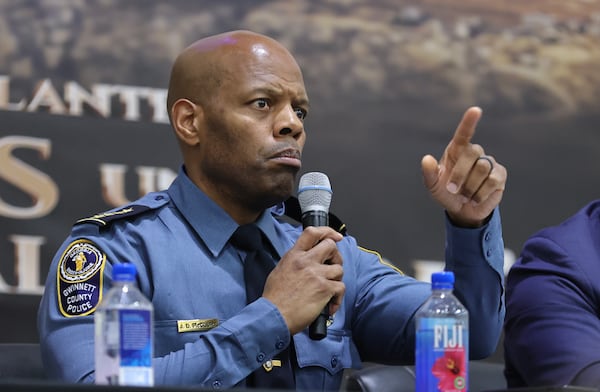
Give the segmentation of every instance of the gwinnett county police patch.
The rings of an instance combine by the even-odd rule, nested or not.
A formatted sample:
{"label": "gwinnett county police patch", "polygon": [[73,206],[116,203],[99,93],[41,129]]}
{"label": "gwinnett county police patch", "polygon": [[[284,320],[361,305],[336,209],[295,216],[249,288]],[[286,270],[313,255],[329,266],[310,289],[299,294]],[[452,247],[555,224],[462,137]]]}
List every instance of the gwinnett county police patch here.
{"label": "gwinnett county police patch", "polygon": [[103,273],[106,256],[90,241],[82,239],[71,242],[61,257],[58,267],[57,279],[58,301],[60,312],[67,317],[87,315],[93,312],[101,300],[102,295]]}

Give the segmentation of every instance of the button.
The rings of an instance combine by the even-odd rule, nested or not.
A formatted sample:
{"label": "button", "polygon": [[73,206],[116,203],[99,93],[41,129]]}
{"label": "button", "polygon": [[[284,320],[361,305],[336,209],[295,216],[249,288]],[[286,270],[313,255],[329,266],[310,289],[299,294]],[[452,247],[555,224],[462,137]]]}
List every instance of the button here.
{"label": "button", "polygon": [[284,348],[285,344],[284,342],[280,340],[276,344],[276,348],[281,350],[282,349]]}
{"label": "button", "polygon": [[220,389],[222,385],[220,380],[216,380],[214,381],[213,381],[212,385],[213,389]]}
{"label": "button", "polygon": [[491,238],[491,234],[488,232],[486,232],[484,238],[485,241],[489,241]]}
{"label": "button", "polygon": [[486,251],[486,256],[489,257],[491,257],[492,253],[492,251],[493,250],[489,249]]}
{"label": "button", "polygon": [[338,363],[338,359],[337,356],[333,356],[331,360],[331,365],[334,369],[336,367]]}
{"label": "button", "polygon": [[256,359],[258,362],[263,363],[265,359],[265,354],[261,352],[258,355],[257,353]]}

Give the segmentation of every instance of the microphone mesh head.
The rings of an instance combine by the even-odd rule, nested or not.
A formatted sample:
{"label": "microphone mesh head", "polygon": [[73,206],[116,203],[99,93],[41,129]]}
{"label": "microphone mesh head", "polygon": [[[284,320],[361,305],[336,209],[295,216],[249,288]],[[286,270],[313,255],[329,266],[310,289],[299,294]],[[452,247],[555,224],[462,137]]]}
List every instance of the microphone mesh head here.
{"label": "microphone mesh head", "polygon": [[332,196],[332,191],[329,179],[325,174],[318,172],[309,172],[302,176],[299,183],[298,198],[302,213],[309,211],[322,211],[329,212]]}

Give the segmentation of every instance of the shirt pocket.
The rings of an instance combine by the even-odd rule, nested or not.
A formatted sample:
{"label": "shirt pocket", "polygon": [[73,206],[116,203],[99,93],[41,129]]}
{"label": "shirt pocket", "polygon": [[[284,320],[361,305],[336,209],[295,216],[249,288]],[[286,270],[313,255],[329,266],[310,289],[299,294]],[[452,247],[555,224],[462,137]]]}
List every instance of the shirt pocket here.
{"label": "shirt pocket", "polygon": [[351,337],[345,331],[328,329],[327,336],[321,340],[314,340],[310,338],[306,332],[294,335],[294,341],[298,365],[301,369],[309,367],[317,367],[327,371],[330,375],[334,375],[342,371],[347,368],[351,368],[353,364],[352,356],[353,344]]}

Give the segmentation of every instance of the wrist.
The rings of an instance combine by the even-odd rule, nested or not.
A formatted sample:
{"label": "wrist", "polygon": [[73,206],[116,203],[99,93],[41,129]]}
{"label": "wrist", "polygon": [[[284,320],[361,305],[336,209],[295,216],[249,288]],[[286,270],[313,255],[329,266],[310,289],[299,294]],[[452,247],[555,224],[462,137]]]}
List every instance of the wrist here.
{"label": "wrist", "polygon": [[450,212],[446,210],[446,215],[451,224],[457,227],[464,228],[479,228],[487,224],[490,220],[492,216],[493,212],[483,219],[467,219],[459,215]]}

